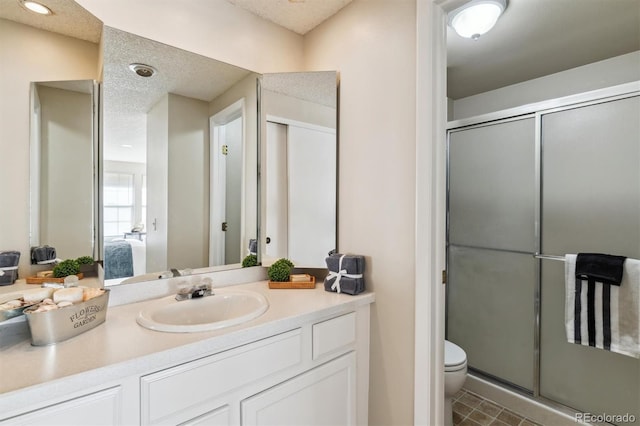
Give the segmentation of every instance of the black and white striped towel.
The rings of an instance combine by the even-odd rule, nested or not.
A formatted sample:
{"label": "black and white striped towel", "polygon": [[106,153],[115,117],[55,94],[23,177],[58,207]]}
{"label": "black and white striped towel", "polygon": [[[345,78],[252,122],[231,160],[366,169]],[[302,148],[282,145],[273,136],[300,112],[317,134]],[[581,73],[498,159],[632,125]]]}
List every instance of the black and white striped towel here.
{"label": "black and white striped towel", "polygon": [[568,253],[565,257],[565,322],[567,338],[569,342],[608,350],[640,359],[640,260],[627,258],[624,263],[624,272],[620,286],[586,280],[576,279],[575,272],[577,255]]}

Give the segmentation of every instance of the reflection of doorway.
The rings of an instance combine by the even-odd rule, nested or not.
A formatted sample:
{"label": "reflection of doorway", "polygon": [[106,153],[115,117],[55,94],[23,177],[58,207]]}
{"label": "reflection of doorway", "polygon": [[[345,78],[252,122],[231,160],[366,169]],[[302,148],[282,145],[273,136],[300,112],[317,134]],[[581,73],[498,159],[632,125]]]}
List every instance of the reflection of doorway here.
{"label": "reflection of doorway", "polygon": [[211,213],[209,255],[209,266],[215,266],[240,263],[243,253],[243,225],[242,216],[243,180],[244,172],[243,168],[244,148],[244,99],[241,99],[210,118],[211,127],[211,142],[210,209]]}

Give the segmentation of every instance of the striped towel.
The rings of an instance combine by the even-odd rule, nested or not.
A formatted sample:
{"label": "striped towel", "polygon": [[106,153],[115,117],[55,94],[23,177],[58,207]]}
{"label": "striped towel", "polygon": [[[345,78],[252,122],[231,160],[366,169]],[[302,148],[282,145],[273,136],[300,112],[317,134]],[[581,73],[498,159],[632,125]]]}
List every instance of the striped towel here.
{"label": "striped towel", "polygon": [[575,272],[577,255],[569,254],[565,256],[565,323],[567,338],[569,342],[608,350],[640,359],[640,260],[627,258],[624,262],[624,271],[620,286],[607,284],[591,280],[576,279]]}

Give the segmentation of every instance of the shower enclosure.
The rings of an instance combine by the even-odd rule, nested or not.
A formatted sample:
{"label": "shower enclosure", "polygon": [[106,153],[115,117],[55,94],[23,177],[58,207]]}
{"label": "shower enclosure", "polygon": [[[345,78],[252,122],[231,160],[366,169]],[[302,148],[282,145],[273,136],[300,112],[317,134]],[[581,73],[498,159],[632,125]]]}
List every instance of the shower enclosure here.
{"label": "shower enclosure", "polygon": [[640,360],[604,350],[567,343],[564,325],[564,254],[584,252],[607,253],[640,259],[640,84],[633,83],[608,89],[522,107],[450,123],[448,137],[447,338],[466,350],[471,371],[525,393],[543,403],[561,404],[578,412],[635,416],[635,424],[640,426]]}

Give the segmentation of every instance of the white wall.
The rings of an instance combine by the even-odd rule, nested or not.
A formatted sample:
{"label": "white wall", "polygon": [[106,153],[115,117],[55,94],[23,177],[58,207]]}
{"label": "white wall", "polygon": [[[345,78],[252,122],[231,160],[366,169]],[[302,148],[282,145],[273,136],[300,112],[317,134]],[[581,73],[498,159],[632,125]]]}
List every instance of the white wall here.
{"label": "white wall", "polygon": [[42,86],[38,86],[38,91],[41,107],[41,168],[40,195],[40,231],[39,242],[56,248],[57,256],[62,259],[75,258],[93,254],[93,181],[85,178],[93,175],[93,134],[92,97],[88,94]]}
{"label": "white wall", "polygon": [[453,101],[453,117],[449,120],[456,120],[545,100],[571,95],[639,80],[640,76],[640,51],[637,51],[605,60],[542,77],[502,88]]}
{"label": "white wall", "polygon": [[3,160],[0,169],[0,182],[3,182],[2,208],[0,208],[0,250],[18,250],[22,253],[19,273],[21,277],[25,277],[29,271],[29,98],[30,82],[35,81],[74,80],[96,79],[98,66],[98,45],[36,29],[6,20],[0,19],[0,94],[0,151]]}
{"label": "white wall", "polygon": [[151,109],[147,114],[147,206],[146,269],[153,272],[164,271],[168,270],[167,257],[168,223],[168,149],[169,125],[168,121],[169,95],[164,95]]}
{"label": "white wall", "polygon": [[329,128],[336,129],[337,112],[335,108],[315,103],[279,93],[265,89],[263,89],[262,105],[263,113],[269,115],[321,126]]}
{"label": "white wall", "polygon": [[100,19],[105,25],[129,32],[241,67],[261,73],[291,71],[299,71],[302,63],[303,46],[302,37],[233,5],[226,0],[194,0],[179,2],[179,8],[175,0],[137,0],[133,2],[129,0],[76,0],[79,4]]}
{"label": "white wall", "polygon": [[209,258],[209,118],[208,110],[210,105],[206,102],[169,93],[168,124],[168,243],[167,258],[169,268],[198,268],[208,264]]}
{"label": "white wall", "polygon": [[416,112],[416,2],[412,0],[355,0],[339,13],[305,36],[305,70],[338,70],[340,75],[339,184],[339,232],[338,249],[343,252],[359,253],[366,256],[366,287],[376,292],[376,302],[372,307],[369,421],[371,425],[413,425],[414,276]]}

